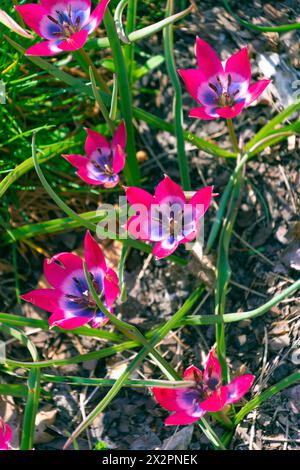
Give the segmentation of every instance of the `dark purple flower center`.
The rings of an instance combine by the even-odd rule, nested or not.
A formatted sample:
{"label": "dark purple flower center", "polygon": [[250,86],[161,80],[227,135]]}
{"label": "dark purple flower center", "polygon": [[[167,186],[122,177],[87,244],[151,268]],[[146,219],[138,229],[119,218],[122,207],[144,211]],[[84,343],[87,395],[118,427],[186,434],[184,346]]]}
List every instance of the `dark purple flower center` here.
{"label": "dark purple flower center", "polygon": [[195,403],[201,402],[202,401],[206,399],[214,392],[218,389],[220,385],[218,376],[210,375],[208,379],[204,381],[202,376],[198,375],[196,371],[194,371],[194,379],[195,383],[194,388],[197,392],[197,396],[198,397],[194,398]]}
{"label": "dark purple flower center", "polygon": [[[66,294],[65,296],[67,300],[71,302],[74,306],[78,306],[80,309],[91,310],[96,313],[99,309],[93,297],[86,284],[85,280],[81,280],[81,279],[77,277],[73,277],[72,280],[77,288],[76,290],[81,294]],[[96,292],[100,299],[102,299],[104,295],[103,291],[99,286],[99,282],[95,278],[95,276],[91,273],[89,273],[89,276]]]}
{"label": "dark purple flower center", "polygon": [[68,38],[77,32],[81,30],[81,24],[82,20],[80,14],[74,14],[72,11],[72,6],[68,4],[68,8],[67,12],[58,10],[55,11],[56,17],[48,15],[48,19],[55,25],[55,30],[51,32],[53,36],[59,39],[64,38]]}
{"label": "dark purple flower center", "polygon": [[219,76],[216,77],[216,84],[209,82],[208,84],[215,94],[216,95],[214,99],[216,105],[220,107],[233,107],[236,103],[236,97],[239,93],[239,89],[231,90],[232,78],[230,74],[228,74],[227,79],[227,85],[225,88]]}
{"label": "dark purple flower center", "polygon": [[100,147],[97,150],[100,156],[96,159],[92,159],[91,162],[97,170],[109,177],[113,177],[114,173],[112,166],[113,162],[113,157],[111,151],[109,155],[104,155]]}

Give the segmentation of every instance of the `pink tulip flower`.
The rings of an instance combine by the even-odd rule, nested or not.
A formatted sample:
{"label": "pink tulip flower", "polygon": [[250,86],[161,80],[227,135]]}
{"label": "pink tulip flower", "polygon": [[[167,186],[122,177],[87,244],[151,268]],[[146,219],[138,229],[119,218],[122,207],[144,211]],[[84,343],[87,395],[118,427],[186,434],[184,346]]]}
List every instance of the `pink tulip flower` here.
{"label": "pink tulip flower", "polygon": [[120,179],[118,175],[123,169],[125,165],[126,156],[125,152],[126,142],[126,130],[124,121],[122,121],[113,138],[112,145],[99,133],[86,128],[87,136],[85,150],[87,156],[75,155],[76,154],[62,156],[78,170],[76,173],[82,180],[92,185],[101,185],[106,188],[112,188],[119,184]]}
{"label": "pink tulip flower", "polygon": [[64,52],[74,51],[82,48],[86,41],[88,36],[98,27],[103,18],[109,0],[101,0],[91,14],[91,0],[41,0],[39,5],[32,3],[23,5],[19,5],[15,7],[22,17],[25,23],[40,36],[46,40],[36,44],[26,50],[26,55],[35,56],[50,56]]}
{"label": "pink tulip flower", "polygon": [[11,441],[12,437],[12,431],[8,424],[5,423],[1,417],[0,418],[0,450],[9,450],[9,445]]}
{"label": "pink tulip flower", "polygon": [[227,405],[237,402],[246,394],[252,385],[255,378],[253,375],[244,375],[236,378],[226,385],[222,385],[221,367],[214,349],[209,354],[204,373],[196,367],[192,365],[185,370],[184,375],[184,380],[193,382],[193,386],[186,388],[177,389],[155,388],[152,389],[156,399],[160,405],[169,411],[174,412],[165,421],[165,425],[187,425],[197,421],[207,412],[217,412],[223,409]]}
{"label": "pink tulip flower", "polygon": [[[50,260],[45,259],[44,268],[44,272],[46,279],[53,288],[34,290],[21,296],[22,299],[52,313],[49,319],[49,325],[52,327],[57,326],[67,330],[77,328],[91,322],[94,328],[103,326],[107,323],[108,319],[106,315],[98,308],[89,290],[84,271],[83,260],[77,255],[70,253],[61,253],[56,255]],[[119,282],[117,274],[111,269],[107,267],[104,255],[100,247],[88,231],[84,240],[84,257],[90,278],[99,297],[107,309],[111,312],[112,306],[119,294]]]}
{"label": "pink tulip flower", "polygon": [[126,227],[129,233],[134,237],[146,241],[155,242],[153,253],[157,259],[161,259],[170,255],[176,250],[179,245],[195,240],[200,230],[200,225],[199,220],[209,208],[213,194],[213,186],[205,187],[196,192],[189,202],[180,186],[173,181],[166,175],[164,179],[158,184],[154,197],[146,191],[137,187],[132,187],[126,188],[126,196],[129,203],[137,214],[130,218]]}
{"label": "pink tulip flower", "polygon": [[197,69],[178,70],[178,71],[185,83],[187,90],[192,97],[201,104],[201,107],[194,108],[190,111],[189,116],[207,120],[211,120],[221,117],[230,119],[240,114],[244,107],[248,106],[258,98],[271,81],[264,79],[251,84],[251,65],[248,56],[248,51],[246,47],[231,56],[223,67],[222,63],[211,46],[197,36],[196,50],[198,65]]}

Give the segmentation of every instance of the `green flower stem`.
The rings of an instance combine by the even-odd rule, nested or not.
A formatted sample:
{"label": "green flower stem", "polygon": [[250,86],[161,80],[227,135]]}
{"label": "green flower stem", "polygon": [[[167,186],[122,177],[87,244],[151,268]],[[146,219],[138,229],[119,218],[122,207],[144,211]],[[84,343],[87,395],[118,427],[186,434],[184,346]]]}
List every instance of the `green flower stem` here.
{"label": "green flower stem", "polygon": [[[90,378],[71,376],[57,376],[46,374],[42,374],[40,379],[44,382],[49,383],[62,383],[77,386],[81,386],[85,387],[89,386],[96,387],[110,387],[115,384],[116,380],[110,379],[102,379]],[[133,380],[128,380],[124,383],[124,387],[136,388],[151,387],[170,388],[179,389],[193,386],[195,384],[189,381],[151,380],[147,380],[135,379]]]}
{"label": "green flower stem", "polygon": [[89,70],[89,76],[90,76],[93,93],[96,101],[108,126],[111,133],[113,135],[115,131],[115,126],[113,122],[110,118],[110,116],[102,97],[97,88],[94,72],[92,67],[90,65]]}
{"label": "green flower stem", "polygon": [[[177,148],[179,167],[182,185],[185,191],[191,191],[191,185],[188,162],[185,150],[185,141],[183,129],[183,108],[181,86],[179,79],[175,61],[173,44],[174,42],[173,25],[169,25],[165,28],[164,35],[164,44],[168,74],[175,90],[173,104],[174,121],[176,138],[177,138]],[[174,13],[174,0],[167,0],[166,15],[169,16]]]}
{"label": "green flower stem", "polygon": [[214,446],[215,450],[221,451],[227,450],[224,444],[211,427],[208,423],[205,418],[203,418],[197,422],[200,428],[205,434],[206,436]]}
{"label": "green flower stem", "polygon": [[[130,34],[135,30],[136,24],[136,20],[138,0],[128,0],[127,22],[126,27],[126,34],[128,38]],[[135,60],[135,47],[134,42],[130,42],[130,44],[126,45],[124,49],[126,63],[127,65],[129,82],[131,86],[132,85]]]}
{"label": "green flower stem", "polygon": [[85,65],[85,70],[89,75],[89,68],[91,67],[93,71],[94,76],[100,88],[104,93],[109,94],[111,93],[109,88],[105,82],[102,78],[90,57],[89,56],[85,51],[84,49],[79,49],[81,50],[76,51],[79,56],[82,60]]}
{"label": "green flower stem", "polygon": [[104,21],[112,52],[117,77],[119,86],[120,98],[120,107],[125,121],[127,134],[127,157],[124,172],[127,184],[132,185],[140,185],[140,171],[136,156],[135,135],[133,124],[132,105],[132,99],[127,71],[123,53],[116,30],[115,24],[112,15],[107,7],[104,17]]}
{"label": "green flower stem", "polygon": [[234,128],[233,124],[232,119],[226,119],[227,124],[231,141],[233,145],[234,150],[238,153],[239,151],[239,146],[238,141]]}
{"label": "green flower stem", "polygon": [[236,219],[240,201],[242,184],[243,184],[243,174],[241,169],[233,189],[227,215],[224,221],[220,236],[219,243],[217,266],[217,276],[215,296],[215,314],[222,320],[216,324],[216,333],[217,351],[222,369],[223,382],[227,383],[230,380],[226,357],[226,341],[224,317],[225,313],[227,292],[229,283],[231,276],[231,270],[229,260],[229,249],[234,223]]}

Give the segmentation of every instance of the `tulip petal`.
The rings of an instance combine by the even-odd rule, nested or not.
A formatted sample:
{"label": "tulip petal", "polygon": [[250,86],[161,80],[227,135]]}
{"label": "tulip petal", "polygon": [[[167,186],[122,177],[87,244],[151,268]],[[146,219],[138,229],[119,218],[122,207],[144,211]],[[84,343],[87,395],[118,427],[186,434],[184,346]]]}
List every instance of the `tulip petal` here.
{"label": "tulip petal", "polygon": [[70,253],[61,253],[56,255],[50,259],[45,259],[44,264],[44,273],[46,278],[50,285],[59,290],[68,293],[68,279],[76,274],[73,273],[82,272],[83,270],[83,264],[82,259],[78,256],[74,254]]}
{"label": "tulip petal", "polygon": [[198,69],[188,69],[186,70],[178,70],[178,72],[182,78],[184,82],[188,92],[192,97],[200,103],[206,105],[210,105],[214,104],[214,99],[215,101],[216,96],[215,92],[208,86],[208,81],[205,75]]}
{"label": "tulip petal", "polygon": [[182,208],[186,202],[186,199],[183,191],[179,185],[172,180],[166,174],[164,179],[160,182],[155,191],[155,195],[156,199],[159,204],[163,204],[180,205]]}
{"label": "tulip petal", "polygon": [[128,232],[133,238],[142,240],[146,241],[150,241],[151,237],[150,232],[151,224],[149,220],[149,217],[144,215],[145,214],[139,214],[130,218],[125,226],[125,228]]}
{"label": "tulip petal", "polygon": [[210,397],[200,403],[200,407],[204,410],[210,412],[217,412],[224,408],[227,402],[228,394],[228,390],[227,386],[223,386],[211,394]]}
{"label": "tulip petal", "polygon": [[55,289],[37,289],[22,295],[21,299],[27,302],[29,302],[38,307],[46,311],[51,312],[56,311],[59,307],[59,301],[61,297],[61,293]]}
{"label": "tulip petal", "polygon": [[192,109],[189,114],[190,117],[193,117],[205,120],[213,120],[219,117],[215,112],[215,106],[214,108],[208,107],[198,107]]}
{"label": "tulip petal", "polygon": [[87,268],[89,272],[95,273],[95,271],[101,270],[103,274],[106,273],[107,269],[105,258],[102,250],[100,246],[92,236],[88,230],[85,235],[84,244],[84,255]]}
{"label": "tulip petal", "polygon": [[207,211],[210,206],[212,199],[213,190],[213,186],[207,186],[197,191],[195,195],[193,196],[189,202],[192,206],[196,209],[197,217],[198,218],[202,217]]}
{"label": "tulip petal", "polygon": [[255,379],[255,376],[248,374],[236,378],[231,381],[227,386],[228,392],[227,402],[228,404],[237,402],[238,401],[246,394],[251,387]]}
{"label": "tulip petal", "polygon": [[83,30],[80,30],[72,35],[72,36],[59,44],[59,49],[66,52],[73,51],[77,50],[82,48],[85,43],[87,39],[88,35],[87,31]]}
{"label": "tulip petal", "polygon": [[206,363],[204,375],[204,381],[210,385],[211,386],[215,388],[221,383],[222,379],[222,371],[221,366],[216,353],[215,349],[212,349],[210,352]]}
{"label": "tulip petal", "polygon": [[246,81],[249,85],[251,78],[251,65],[248,56],[248,50],[246,46],[231,56],[227,61],[225,67],[225,73],[231,75],[232,81],[239,81],[236,77],[240,77],[242,81]]}
{"label": "tulip petal", "polygon": [[116,174],[122,171],[125,165],[126,157],[125,151],[124,150],[121,145],[117,145],[117,146],[114,152],[113,159],[113,164],[112,168],[114,173]]}
{"label": "tulip petal", "polygon": [[193,365],[191,365],[185,370],[184,375],[184,380],[191,381],[195,381],[195,375],[200,381],[202,378],[202,371]]}
{"label": "tulip petal", "polygon": [[167,239],[159,242],[155,244],[153,250],[153,254],[157,259],[161,259],[169,256],[177,249],[178,245],[178,241],[172,238],[171,239]]}
{"label": "tulip petal", "polygon": [[48,39],[52,36],[49,37],[46,32],[47,30],[46,26],[49,25],[50,21],[47,17],[48,12],[47,9],[40,5],[36,4],[28,4],[24,5],[18,5],[14,7],[22,17],[25,23],[37,34],[42,37]]}
{"label": "tulip petal", "polygon": [[157,202],[155,199],[151,194],[144,190],[140,188],[136,187],[129,187],[127,188],[126,189],[126,198],[130,205],[144,205],[147,209],[151,209],[151,206],[157,204]]}
{"label": "tulip petal", "polygon": [[262,94],[265,89],[271,82],[271,80],[264,79],[264,80],[257,81],[257,82],[249,86],[246,99],[246,104],[247,106],[251,104],[253,102]]}
{"label": "tulip petal", "polygon": [[126,129],[125,122],[123,119],[121,123],[115,133],[112,142],[112,149],[113,153],[115,152],[118,146],[121,146],[122,149],[125,149],[126,145]]}
{"label": "tulip petal", "polygon": [[74,316],[74,314],[63,310],[58,310],[50,316],[48,320],[50,327],[58,327],[66,330],[70,330],[78,328],[85,325],[90,321],[92,317],[86,316]]}
{"label": "tulip petal", "polygon": [[0,450],[9,450],[9,444],[12,439],[12,431],[10,427],[7,423],[5,423],[3,419],[0,416]]}
{"label": "tulip petal", "polygon": [[84,29],[88,31],[88,34],[92,33],[99,25],[101,22],[103,18],[105,11],[110,0],[101,0],[90,16],[90,18],[88,22],[84,27]]}
{"label": "tulip petal", "polygon": [[219,116],[227,119],[231,119],[235,117],[239,114],[240,114],[243,109],[245,106],[245,102],[244,100],[240,102],[235,104],[234,106],[230,107],[217,108],[216,111],[216,112]]}
{"label": "tulip petal", "polygon": [[93,156],[96,152],[98,156],[99,154],[98,149],[100,149],[102,155],[109,155],[111,151],[110,145],[106,139],[102,135],[97,132],[90,129],[86,129],[87,135],[87,137],[85,145],[85,149],[86,155],[90,156],[89,157]]}
{"label": "tulip petal", "polygon": [[169,388],[171,389],[155,387],[152,390],[157,401],[160,405],[169,411],[182,411],[182,406],[180,403],[180,399],[185,394],[189,392],[189,388],[175,389]]}
{"label": "tulip petal", "polygon": [[49,41],[44,41],[36,44],[30,47],[26,50],[26,56],[36,56],[40,57],[47,56],[52,56],[63,52],[58,46],[59,42]]}
{"label": "tulip petal", "polygon": [[62,155],[62,157],[66,159],[70,164],[79,169],[79,168],[86,167],[86,166],[89,161],[89,160],[87,157],[75,154],[70,154],[68,155]]}
{"label": "tulip petal", "polygon": [[196,47],[196,51],[198,63],[198,66],[202,73],[208,78],[217,75],[223,75],[224,72],[222,64],[219,58],[213,48],[207,43],[203,40],[197,37]]}
{"label": "tulip petal", "polygon": [[67,10],[68,6],[71,5],[72,9],[77,11],[80,10],[84,10],[91,9],[91,0],[40,0],[41,5],[45,7],[46,9],[55,11],[58,10]]}
{"label": "tulip petal", "polygon": [[109,268],[107,271],[106,275],[104,278],[104,285],[105,297],[107,306],[112,306],[118,297],[120,293],[119,283],[119,279],[115,271]]}
{"label": "tulip petal", "polygon": [[205,413],[204,409],[200,416],[193,416],[188,414],[184,412],[177,412],[169,416],[165,421],[165,425],[177,425],[175,426],[182,425],[188,425],[198,421]]}

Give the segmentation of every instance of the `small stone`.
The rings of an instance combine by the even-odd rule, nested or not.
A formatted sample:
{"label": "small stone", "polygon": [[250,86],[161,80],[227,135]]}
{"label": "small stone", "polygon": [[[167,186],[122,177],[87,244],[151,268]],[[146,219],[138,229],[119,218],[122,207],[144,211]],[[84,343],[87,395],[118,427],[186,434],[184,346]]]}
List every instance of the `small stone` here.
{"label": "small stone", "polygon": [[288,347],[290,344],[290,338],[288,334],[284,334],[284,335],[272,338],[269,344],[270,350],[273,352],[277,352],[284,348]]}
{"label": "small stone", "polygon": [[300,385],[296,385],[287,390],[288,399],[288,403],[290,408],[294,414],[300,414]]}
{"label": "small stone", "polygon": [[264,427],[265,427],[269,426],[272,420],[270,416],[263,413],[260,413],[257,419],[260,425]]}

